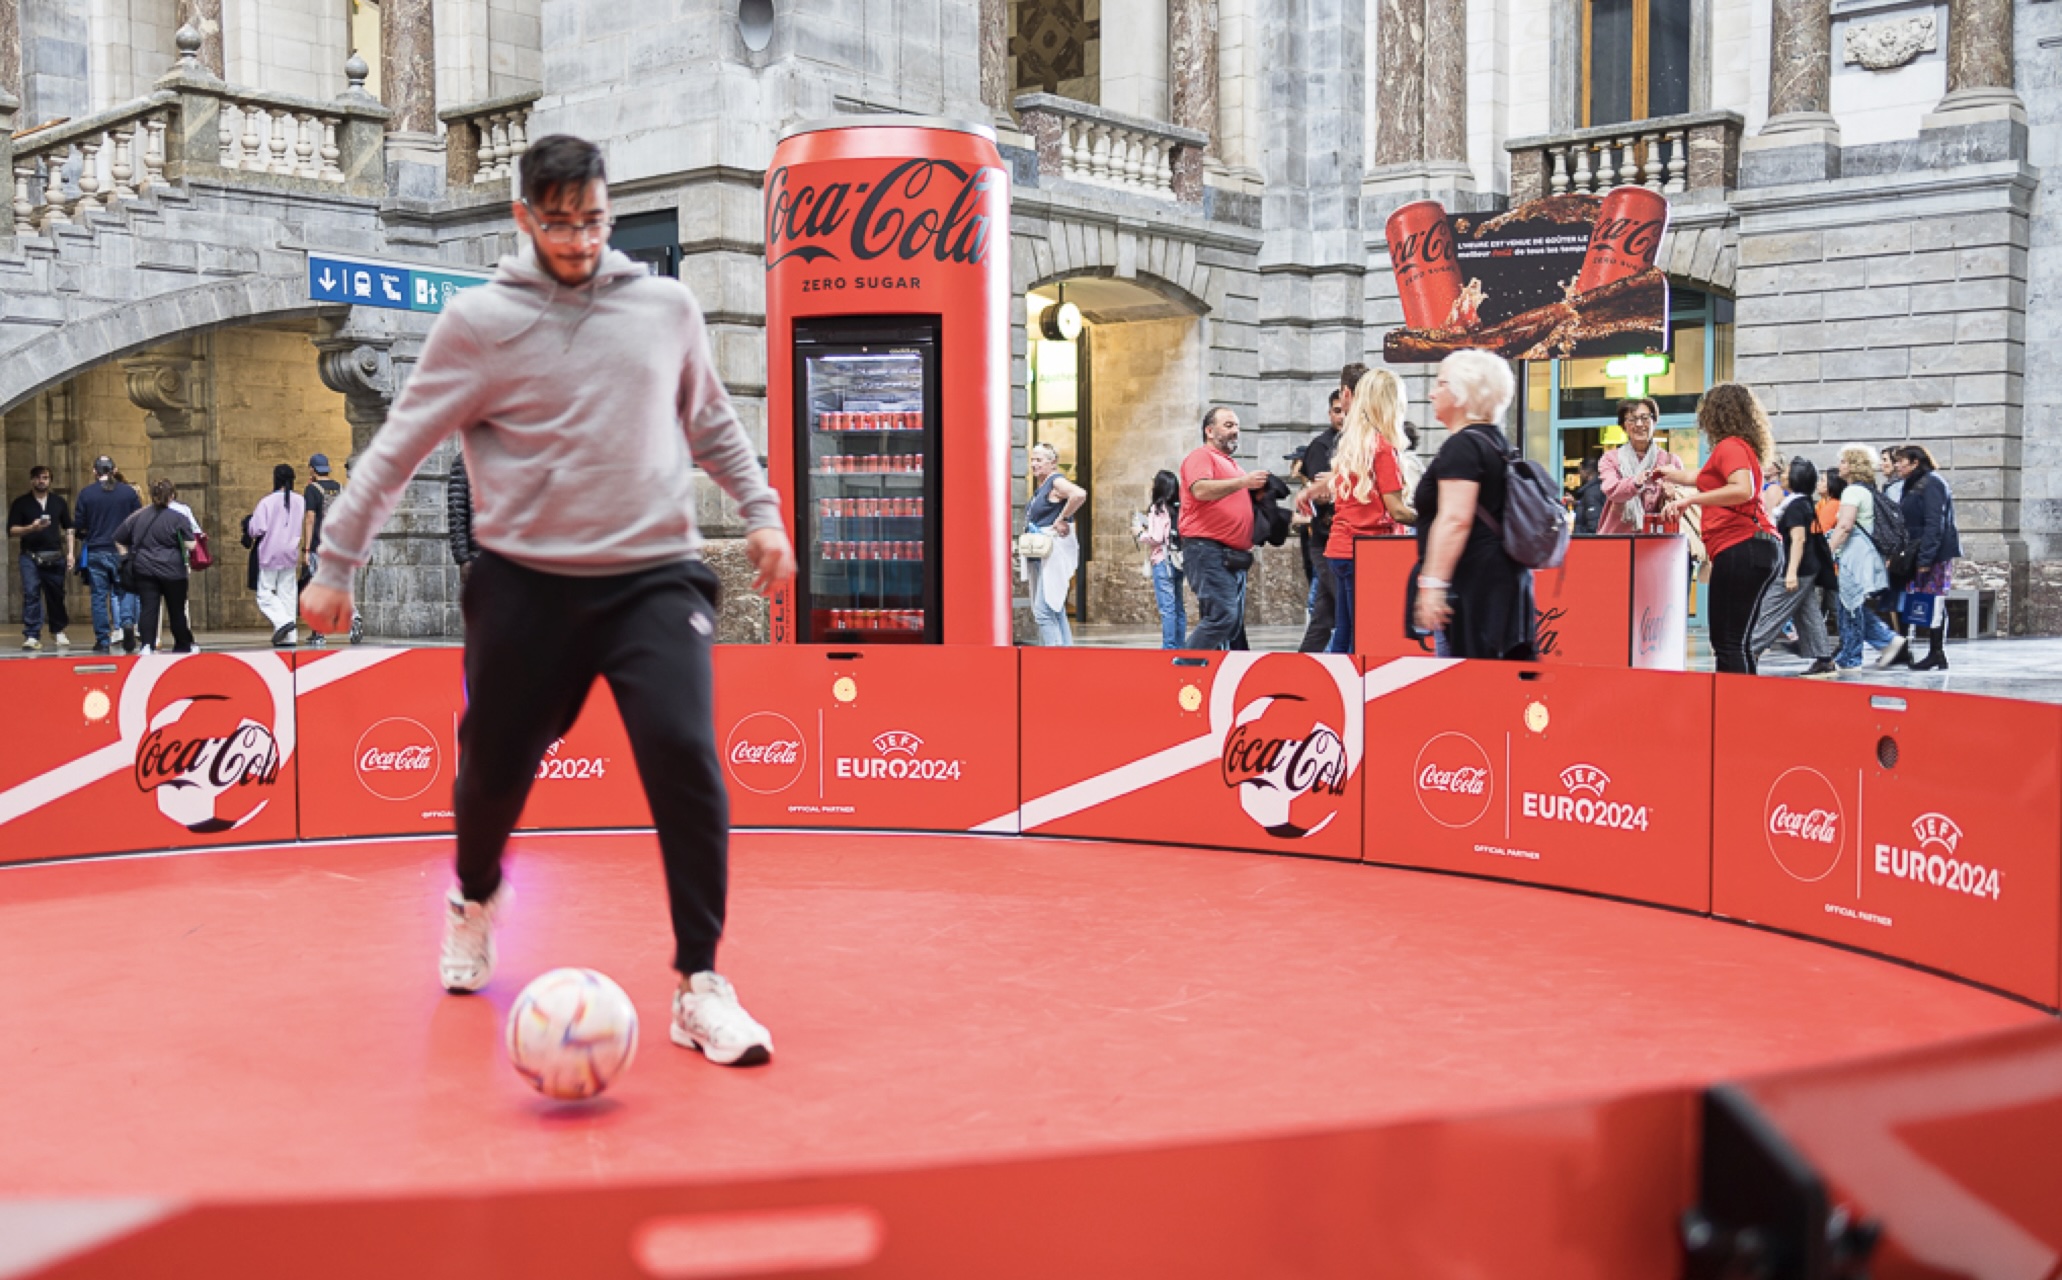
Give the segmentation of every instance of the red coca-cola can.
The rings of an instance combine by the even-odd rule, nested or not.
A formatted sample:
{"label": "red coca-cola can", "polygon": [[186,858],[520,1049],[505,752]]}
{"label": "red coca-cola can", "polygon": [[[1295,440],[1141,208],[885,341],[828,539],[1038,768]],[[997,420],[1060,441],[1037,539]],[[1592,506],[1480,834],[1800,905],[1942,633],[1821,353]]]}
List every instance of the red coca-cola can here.
{"label": "red coca-cola can", "polygon": [[1462,290],[1462,279],[1455,252],[1455,240],[1445,209],[1437,200],[1421,200],[1400,207],[1386,221],[1386,235],[1393,272],[1403,306],[1405,327],[1417,330],[1437,330],[1445,327]]}
{"label": "red coca-cola can", "polygon": [[1660,241],[1667,227],[1669,207],[1666,197],[1639,185],[1617,186],[1603,197],[1577,282],[1577,293],[1584,293],[1647,269],[1656,263]]}

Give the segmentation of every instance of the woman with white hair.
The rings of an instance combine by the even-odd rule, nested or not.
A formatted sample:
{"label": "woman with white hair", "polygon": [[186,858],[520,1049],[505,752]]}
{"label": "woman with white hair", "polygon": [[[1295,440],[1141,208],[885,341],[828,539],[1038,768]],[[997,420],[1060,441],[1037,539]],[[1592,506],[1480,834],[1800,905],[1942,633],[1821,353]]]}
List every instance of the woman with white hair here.
{"label": "woman with white hair", "polygon": [[1505,554],[1500,534],[1482,516],[1502,522],[1507,495],[1506,460],[1514,452],[1498,424],[1514,397],[1515,381],[1507,361],[1485,351],[1467,350],[1448,355],[1439,365],[1431,402],[1435,418],[1451,433],[1425,472],[1413,497],[1420,559],[1412,580],[1410,614],[1413,637],[1444,631],[1446,647],[1453,657],[1532,660],[1537,622],[1530,571]]}
{"label": "woman with white hair", "polygon": [[1030,588],[1032,613],[1042,647],[1064,647],[1073,644],[1065,604],[1080,556],[1072,518],[1088,497],[1085,490],[1059,474],[1057,452],[1051,444],[1042,442],[1029,448],[1029,469],[1034,491],[1026,510],[1026,532],[1049,535],[1052,551],[1042,558],[1024,558],[1022,576]]}

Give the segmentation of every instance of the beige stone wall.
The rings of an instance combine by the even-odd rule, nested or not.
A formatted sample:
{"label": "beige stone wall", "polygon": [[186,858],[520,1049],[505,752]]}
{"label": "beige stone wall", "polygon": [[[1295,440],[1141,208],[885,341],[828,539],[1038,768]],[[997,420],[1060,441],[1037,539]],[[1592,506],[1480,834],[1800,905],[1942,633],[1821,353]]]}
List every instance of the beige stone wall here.
{"label": "beige stone wall", "polygon": [[89,61],[92,101],[102,107],[148,94],[154,80],[169,69],[177,53],[173,38],[179,24],[177,0],[86,0],[90,44]]}
{"label": "beige stone wall", "polygon": [[1089,568],[1089,616],[1094,622],[1153,623],[1158,617],[1150,583],[1138,568],[1144,558],[1131,537],[1131,515],[1145,510],[1154,474],[1161,469],[1178,471],[1181,458],[1198,442],[1204,380],[1198,319],[1179,318],[1096,325],[1090,338],[1091,388],[1093,551]]}
{"label": "beige stone wall", "polygon": [[345,89],[344,65],[350,53],[349,10],[341,0],[223,0],[225,78],[233,84],[308,97],[329,99]]}

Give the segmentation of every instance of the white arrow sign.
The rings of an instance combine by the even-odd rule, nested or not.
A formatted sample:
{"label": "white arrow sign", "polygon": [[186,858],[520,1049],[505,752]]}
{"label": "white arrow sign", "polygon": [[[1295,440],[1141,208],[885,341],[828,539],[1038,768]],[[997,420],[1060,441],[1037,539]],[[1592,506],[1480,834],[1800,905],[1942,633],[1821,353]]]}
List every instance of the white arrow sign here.
{"label": "white arrow sign", "polygon": [[326,266],[318,281],[325,290],[331,290],[335,288],[338,282],[336,278]]}

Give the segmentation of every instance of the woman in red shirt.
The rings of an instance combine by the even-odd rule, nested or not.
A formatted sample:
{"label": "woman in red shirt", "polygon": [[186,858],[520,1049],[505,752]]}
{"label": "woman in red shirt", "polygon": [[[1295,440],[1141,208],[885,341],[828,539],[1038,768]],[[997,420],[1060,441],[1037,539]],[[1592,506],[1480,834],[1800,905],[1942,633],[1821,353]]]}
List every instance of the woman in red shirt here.
{"label": "woman in red shirt", "polygon": [[1754,629],[1762,595],[1780,565],[1779,543],[1760,496],[1764,469],[1774,450],[1768,417],[1749,388],[1739,383],[1721,383],[1710,388],[1698,403],[1698,426],[1713,446],[1703,469],[1693,475],[1686,468],[1660,471],[1661,478],[1679,485],[1695,484],[1697,492],[1670,501],[1663,514],[1673,520],[1688,506],[1701,506],[1701,531],[1712,568],[1709,588],[1709,636],[1719,672],[1754,674],[1757,668],[1748,641]]}
{"label": "woman in red shirt", "polygon": [[1384,368],[1367,372],[1356,386],[1351,406],[1334,451],[1329,477],[1335,516],[1324,554],[1335,585],[1335,622],[1327,653],[1354,653],[1353,545],[1356,538],[1396,535],[1416,518],[1404,495],[1405,485],[1400,457],[1405,444],[1403,425],[1406,403],[1400,378]]}

